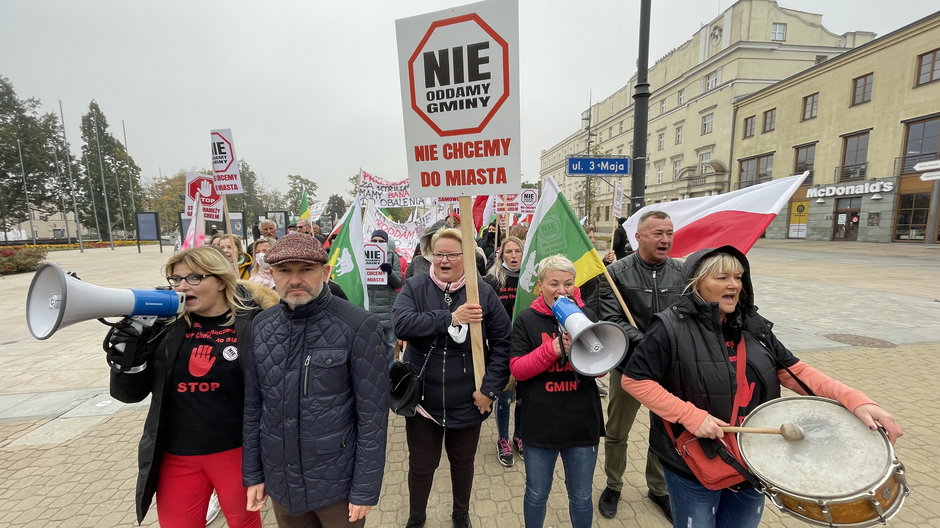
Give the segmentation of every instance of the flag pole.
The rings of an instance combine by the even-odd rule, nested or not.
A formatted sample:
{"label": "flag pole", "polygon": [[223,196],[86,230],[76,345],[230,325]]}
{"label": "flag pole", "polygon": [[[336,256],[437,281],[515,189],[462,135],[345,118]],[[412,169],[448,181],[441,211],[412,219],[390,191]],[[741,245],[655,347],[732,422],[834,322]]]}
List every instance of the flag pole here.
{"label": "flag pole", "polygon": [[232,232],[232,227],[229,216],[229,209],[227,203],[227,194],[222,195],[223,208],[225,227],[233,252],[231,259],[236,271],[236,275],[241,279],[238,267],[238,258],[241,256],[235,253],[236,245]]}
{"label": "flag pole", "polygon": [[636,323],[619,290],[609,273],[606,266],[604,266],[604,274],[613,292],[617,299],[629,322],[633,327],[638,328]]}
{"label": "flag pole", "polygon": [[[467,303],[480,305],[478,277],[476,265],[476,244],[473,233],[473,222],[461,221],[462,247],[464,262],[465,285],[467,292]],[[484,363],[483,340],[481,323],[469,323],[475,385],[477,391],[481,386],[485,367]],[[472,204],[470,196],[459,196],[458,201],[460,210],[464,213],[464,218],[468,217],[466,211],[472,211]]]}

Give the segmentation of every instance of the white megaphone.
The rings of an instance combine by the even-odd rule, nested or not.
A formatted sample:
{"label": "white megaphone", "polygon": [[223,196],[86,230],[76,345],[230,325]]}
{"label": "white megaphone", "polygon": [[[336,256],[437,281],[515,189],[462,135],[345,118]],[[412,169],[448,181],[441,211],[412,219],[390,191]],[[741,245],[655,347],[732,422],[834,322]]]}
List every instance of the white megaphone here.
{"label": "white megaphone", "polygon": [[558,322],[571,336],[571,346],[568,355],[573,369],[579,373],[588,376],[598,376],[611,370],[621,362],[627,353],[628,338],[623,329],[615,323],[604,321],[594,323],[579,309],[574,301],[567,297],[559,297],[552,306],[552,312]]}
{"label": "white megaphone", "polygon": [[28,328],[34,338],[41,340],[47,339],[59,329],[86,320],[118,316],[150,316],[169,318],[183,312],[185,295],[166,290],[120,289],[93,285],[68,275],[57,265],[45,262],[35,274],[30,284],[26,307]]}

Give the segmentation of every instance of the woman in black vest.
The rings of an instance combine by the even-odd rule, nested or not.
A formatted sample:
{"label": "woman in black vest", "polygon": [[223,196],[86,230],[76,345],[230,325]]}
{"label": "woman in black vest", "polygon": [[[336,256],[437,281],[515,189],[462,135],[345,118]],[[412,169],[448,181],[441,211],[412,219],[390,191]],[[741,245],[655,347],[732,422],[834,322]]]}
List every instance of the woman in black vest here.
{"label": "woman in black vest", "polygon": [[[873,430],[883,427],[892,443],[903,433],[893,417],[862,393],[843,384],[799,361],[771,332],[772,324],[757,313],[747,258],[733,246],[698,251],[688,257],[683,266],[683,273],[688,285],[681,299],[667,310],[656,314],[642,341],[628,361],[622,380],[622,387],[660,417],[651,423],[650,448],[663,462],[675,526],[746,528],[759,526],[764,504],[764,496],[746,483],[717,491],[706,489],[696,478],[678,453],[666,427],[672,427],[672,437],[678,437],[684,428],[699,438],[723,438],[722,426],[739,425],[751,410],[763,403],[779,397],[781,385],[801,394],[806,393],[783,367],[787,367],[817,395],[837,400]],[[745,352],[747,388],[738,395],[735,362],[743,348]],[[737,423],[728,423],[736,413]]]}

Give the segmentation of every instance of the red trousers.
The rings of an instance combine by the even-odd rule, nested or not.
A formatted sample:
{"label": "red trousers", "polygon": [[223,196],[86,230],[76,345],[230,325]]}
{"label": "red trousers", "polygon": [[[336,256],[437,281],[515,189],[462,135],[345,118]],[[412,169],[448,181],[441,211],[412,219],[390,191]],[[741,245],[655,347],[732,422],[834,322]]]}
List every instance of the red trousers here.
{"label": "red trousers", "polygon": [[164,454],[160,470],[156,495],[158,520],[161,528],[204,528],[206,524],[207,505],[213,489],[216,489],[222,511],[230,528],[262,528],[260,512],[247,512],[247,489],[242,484],[241,464],[242,460],[242,448],[237,448],[208,455],[184,456]]}

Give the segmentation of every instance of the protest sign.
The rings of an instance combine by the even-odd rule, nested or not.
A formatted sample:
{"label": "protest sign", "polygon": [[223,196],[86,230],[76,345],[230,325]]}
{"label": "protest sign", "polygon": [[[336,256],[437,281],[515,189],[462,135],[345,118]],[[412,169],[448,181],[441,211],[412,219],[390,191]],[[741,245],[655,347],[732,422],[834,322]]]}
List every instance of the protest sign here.
{"label": "protest sign", "polygon": [[185,214],[187,218],[191,218],[193,214],[193,207],[196,194],[200,194],[200,200],[202,209],[201,213],[205,220],[222,220],[222,210],[221,197],[214,187],[213,177],[208,175],[196,173],[186,173]]}
{"label": "protest sign", "polygon": [[388,280],[388,275],[380,269],[381,265],[387,262],[387,243],[372,242],[364,243],[365,267],[367,285],[386,285]]}
{"label": "protest sign", "polygon": [[211,131],[212,162],[216,192],[220,194],[239,194],[244,192],[240,177],[239,166],[234,149],[231,129],[219,129]]}
{"label": "protest sign", "polygon": [[379,208],[396,207],[411,207],[424,204],[424,200],[411,197],[408,180],[394,181],[385,180],[360,169],[358,192],[361,197],[363,206],[366,200],[372,200]]}

